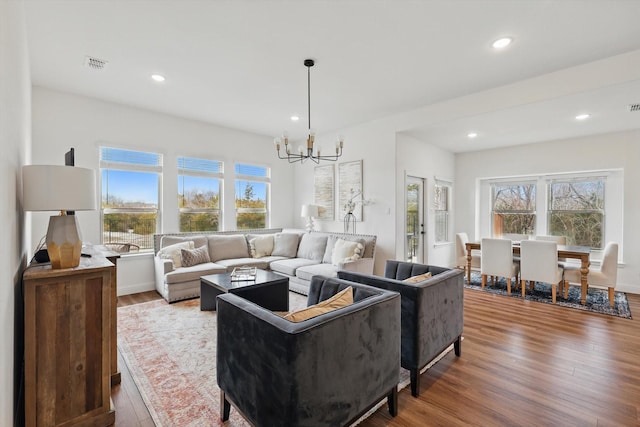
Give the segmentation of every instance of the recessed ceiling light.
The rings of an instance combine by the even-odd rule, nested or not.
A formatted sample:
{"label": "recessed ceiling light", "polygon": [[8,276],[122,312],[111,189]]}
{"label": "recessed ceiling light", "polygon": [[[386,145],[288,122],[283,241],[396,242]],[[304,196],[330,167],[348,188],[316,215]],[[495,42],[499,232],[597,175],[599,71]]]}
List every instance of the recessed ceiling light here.
{"label": "recessed ceiling light", "polygon": [[580,114],[575,117],[576,120],[580,120],[580,121],[588,119],[590,116],[590,114],[586,114]]}
{"label": "recessed ceiling light", "polygon": [[299,116],[295,115],[292,115],[290,119],[295,122],[299,120]]}
{"label": "recessed ceiling light", "polygon": [[151,77],[154,81],[159,82],[163,82],[165,81],[165,77],[159,74],[152,74]]}
{"label": "recessed ceiling light", "polygon": [[513,39],[510,37],[505,37],[496,40],[493,42],[492,47],[496,49],[502,49],[506,47],[512,43]]}
{"label": "recessed ceiling light", "polygon": [[467,134],[467,137],[471,139],[475,138],[479,135],[475,132],[471,132]]}

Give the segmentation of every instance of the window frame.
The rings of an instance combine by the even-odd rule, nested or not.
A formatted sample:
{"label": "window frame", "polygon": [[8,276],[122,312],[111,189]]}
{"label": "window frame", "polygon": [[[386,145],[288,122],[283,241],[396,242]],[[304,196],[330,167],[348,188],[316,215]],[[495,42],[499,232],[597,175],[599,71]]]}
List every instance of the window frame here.
{"label": "window frame", "polygon": [[[160,232],[161,220],[163,164],[163,154],[135,149],[106,146],[101,145],[98,150],[99,154],[100,196],[100,238],[101,244],[115,243],[113,242],[104,242],[105,232],[105,215],[114,214],[133,214],[154,213],[156,216],[154,231],[156,234]],[[103,207],[103,183],[102,177],[105,170],[123,171],[147,173],[153,173],[157,174],[157,208],[146,207],[108,208]],[[122,151],[157,156],[157,163],[153,165],[141,163],[126,162],[122,162],[104,159],[105,150]],[[151,236],[148,248],[141,248],[140,252],[146,252],[153,251],[153,236]],[[136,244],[135,242],[117,242],[120,243],[131,243]]]}
{"label": "window frame", "polygon": [[[196,230],[199,231],[221,231],[224,229],[223,225],[224,221],[223,216],[224,212],[223,207],[224,169],[224,162],[219,160],[207,159],[199,157],[182,156],[178,156],[176,160],[177,166],[178,194],[178,227],[181,232],[190,232],[187,230],[181,230],[180,214],[185,213],[213,213],[218,215],[218,230]],[[181,177],[188,176],[203,178],[214,179],[218,179],[218,187],[217,191],[218,197],[218,208],[190,208],[180,207],[180,203]],[[188,169],[181,165],[181,159],[189,159],[198,161],[214,162],[218,163],[219,168],[219,172],[214,172],[203,170]],[[184,197],[184,182],[182,182],[182,197]]]}
{"label": "window frame", "polygon": [[[451,222],[451,207],[453,187],[452,182],[447,180],[441,179],[436,177],[434,180],[433,199],[434,221],[434,243],[438,245],[443,244],[452,243]],[[437,197],[438,191],[438,187],[446,188],[446,198],[445,202],[446,206],[444,209],[439,209]],[[445,224],[444,239],[439,239],[438,228],[438,220],[439,214],[444,214]]]}
{"label": "window frame", "polygon": [[[528,236],[535,235],[537,228],[537,222],[539,215],[537,211],[539,204],[537,200],[539,192],[539,185],[535,180],[527,179],[514,179],[505,181],[504,180],[496,181],[490,183],[490,206],[491,236],[494,237],[500,237],[504,235],[511,235]],[[495,209],[497,197],[496,187],[513,187],[517,186],[521,187],[533,185],[534,189],[533,205],[533,209],[519,209],[497,210]],[[497,226],[496,221],[496,215],[500,214],[533,215],[533,228],[529,234],[528,230],[524,230],[520,233],[501,233],[500,235],[496,234],[496,230]]]}
{"label": "window frame", "polygon": [[[271,168],[268,166],[254,163],[238,162],[234,162],[234,171],[235,175],[234,180],[234,201],[235,223],[235,228],[239,230],[238,223],[238,214],[245,213],[260,213],[264,212],[265,216],[265,224],[264,228],[267,229],[270,227],[271,214],[270,203],[271,181]],[[237,181],[254,182],[266,184],[265,189],[265,206],[263,209],[253,208],[239,208],[237,205],[238,196],[236,187]],[[265,169],[265,176],[260,176],[238,173],[238,167],[240,166],[255,167]]]}

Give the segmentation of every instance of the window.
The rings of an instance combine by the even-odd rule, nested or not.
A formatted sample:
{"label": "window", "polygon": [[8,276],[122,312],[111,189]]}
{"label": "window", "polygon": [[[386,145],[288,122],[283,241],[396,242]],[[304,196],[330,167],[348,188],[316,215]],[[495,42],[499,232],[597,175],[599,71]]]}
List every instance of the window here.
{"label": "window", "polygon": [[549,185],[549,194],[548,231],[550,235],[567,236],[567,244],[571,245],[588,246],[595,249],[603,249],[604,233],[605,182],[604,178],[587,178],[572,180],[553,180]]}
{"label": "window", "polygon": [[269,221],[268,216],[268,198],[270,178],[269,177],[269,168],[244,164],[235,164],[235,171],[236,176],[235,185],[236,215],[236,225],[237,229],[253,229],[266,228]]}
{"label": "window", "polygon": [[435,222],[435,243],[449,242],[449,209],[450,193],[451,187],[449,183],[440,180],[436,180],[434,190],[434,200]]}
{"label": "window", "polygon": [[153,234],[158,231],[158,215],[160,183],[160,178],[162,170],[162,158],[160,154],[101,147],[100,155],[101,190],[102,244],[130,244],[135,245],[141,249],[153,249]]}
{"label": "window", "polygon": [[536,230],[536,183],[496,183],[492,184],[492,235],[498,237],[508,235],[534,235]]}
{"label": "window", "polygon": [[223,173],[223,162],[210,160],[185,157],[178,157],[178,199],[180,232],[209,231],[218,231],[220,227],[220,191]]}

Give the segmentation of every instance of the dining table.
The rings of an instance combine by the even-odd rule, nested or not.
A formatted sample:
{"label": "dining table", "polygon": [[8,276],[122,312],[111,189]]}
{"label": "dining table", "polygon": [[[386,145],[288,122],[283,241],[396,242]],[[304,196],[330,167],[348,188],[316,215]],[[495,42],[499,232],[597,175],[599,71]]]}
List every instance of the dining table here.
{"label": "dining table", "polygon": [[[569,245],[558,245],[557,248],[558,254],[558,258],[573,259],[580,260],[581,264],[580,273],[581,271],[581,303],[583,306],[586,302],[586,299],[588,287],[588,277],[590,262],[590,247]],[[471,278],[471,272],[472,250],[481,250],[481,242],[468,242],[465,244],[467,253],[467,281],[470,282]],[[514,243],[512,246],[514,255],[520,256],[520,247],[519,243]]]}

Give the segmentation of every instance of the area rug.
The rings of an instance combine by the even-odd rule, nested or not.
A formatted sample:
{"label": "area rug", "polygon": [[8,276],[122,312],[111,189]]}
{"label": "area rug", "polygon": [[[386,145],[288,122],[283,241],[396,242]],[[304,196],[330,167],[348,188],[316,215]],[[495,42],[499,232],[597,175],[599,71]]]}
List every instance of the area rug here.
{"label": "area rug", "polygon": [[[157,427],[190,426],[250,426],[232,407],[230,421],[226,423],[220,422],[219,407],[220,392],[216,379],[216,334],[217,320],[215,311],[200,311],[199,298],[170,304],[160,300],[118,308],[118,348],[124,359],[146,405]],[[306,307],[306,297],[290,292],[290,310]],[[409,372],[401,368],[400,390],[409,384]],[[386,403],[386,399],[354,424],[361,422]],[[453,349],[452,345],[424,370]]]}
{"label": "area rug", "polygon": [[[607,290],[592,288],[588,289],[586,304],[581,304],[581,290],[579,286],[570,286],[568,296],[566,301],[558,291],[556,301],[556,305],[580,310],[593,312],[615,316],[630,319],[632,318],[626,294],[622,292],[615,292],[614,297],[614,306],[610,307]],[[551,288],[550,284],[536,283],[533,291],[527,288],[525,299],[533,301],[552,304]],[[485,292],[518,298],[522,298],[520,288],[516,288],[512,281],[512,295],[507,294],[507,286],[506,279],[500,277],[493,285],[488,277],[487,283],[484,289]],[[480,273],[472,271],[471,276],[471,283],[467,282],[465,276],[465,287],[471,289],[478,290],[482,290]]]}

